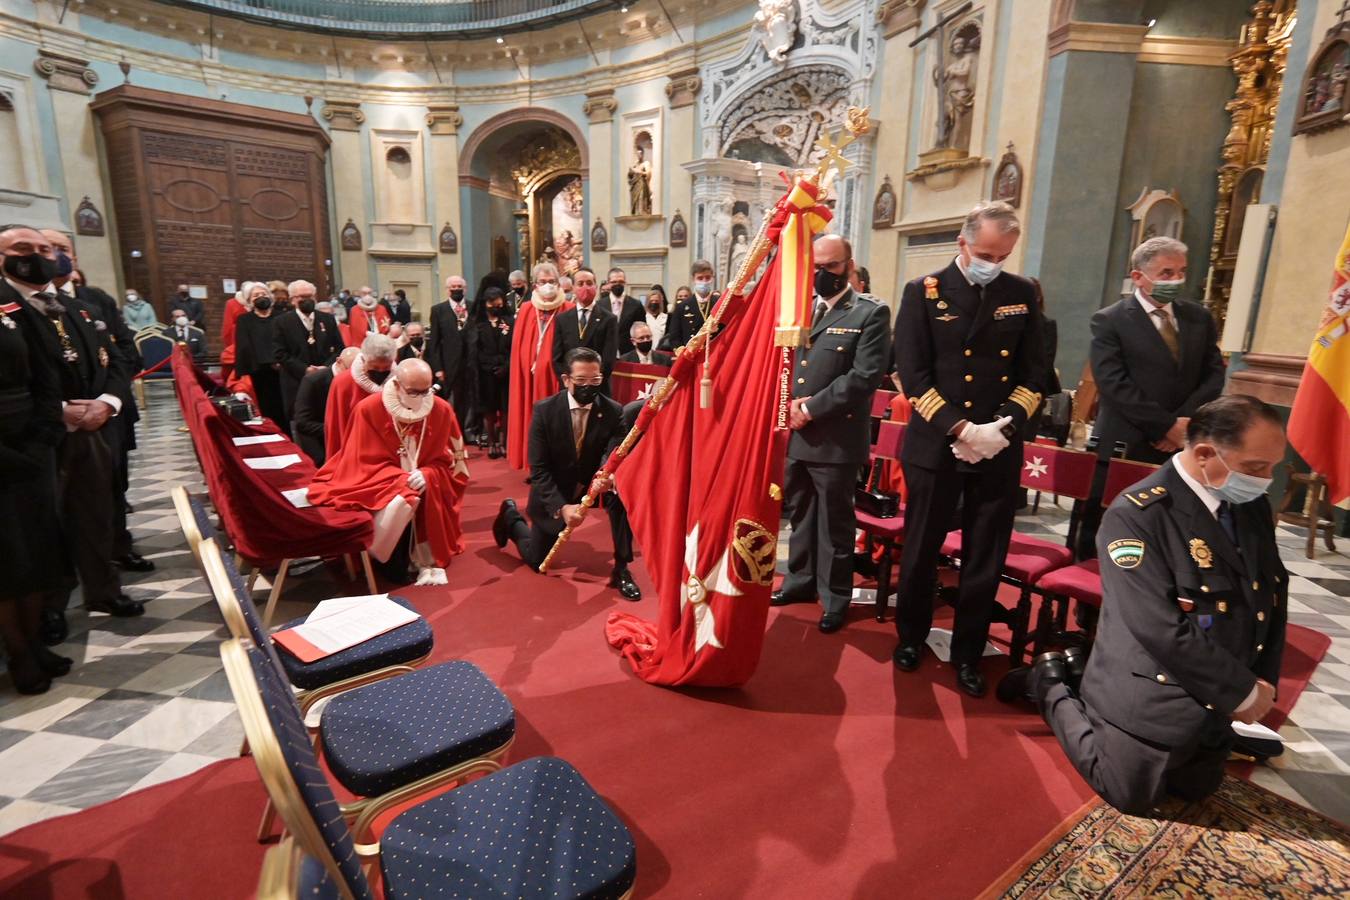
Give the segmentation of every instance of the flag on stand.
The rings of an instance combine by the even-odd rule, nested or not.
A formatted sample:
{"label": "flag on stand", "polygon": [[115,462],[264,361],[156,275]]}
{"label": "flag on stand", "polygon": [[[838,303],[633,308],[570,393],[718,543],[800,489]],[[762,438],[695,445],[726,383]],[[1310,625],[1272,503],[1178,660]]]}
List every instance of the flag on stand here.
{"label": "flag on stand", "polygon": [[[776,333],[797,333],[809,319],[812,258],[811,236],[826,224],[830,212],[817,205],[818,188],[803,179],[775,208],[767,236],[779,249],[751,296],[727,294],[718,313],[725,326],[705,352],[695,341],[678,357],[669,375],[677,385],[659,408],[649,402],[638,421],[646,434],[616,471],[616,484],[658,593],[659,613],[655,624],[621,612],[610,615],[606,628],[607,640],[624,654],[642,680],[661,685],[735,686],[747,681],[759,661],[777,555],[793,349],[776,342]],[[711,404],[700,405],[700,383],[711,383]]]}
{"label": "flag on stand", "polygon": [[1336,257],[1329,302],[1311,346],[1289,419],[1288,436],[1295,449],[1313,470],[1327,478],[1329,500],[1335,505],[1350,497],[1350,339],[1346,336],[1350,321],[1350,227]]}

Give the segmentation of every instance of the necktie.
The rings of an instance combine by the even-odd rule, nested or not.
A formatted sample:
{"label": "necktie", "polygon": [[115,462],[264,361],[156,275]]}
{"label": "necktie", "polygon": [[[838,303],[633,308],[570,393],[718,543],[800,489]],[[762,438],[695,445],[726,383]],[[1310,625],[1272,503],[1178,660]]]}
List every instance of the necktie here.
{"label": "necktie", "polygon": [[584,439],[588,410],[583,408],[576,408],[571,411],[572,421],[572,427],[574,439],[574,446],[577,456],[579,457]]}
{"label": "necktie", "polygon": [[1150,314],[1158,321],[1158,331],[1172,356],[1174,361],[1179,361],[1179,346],[1178,333],[1171,319],[1163,309],[1154,309]]}
{"label": "necktie", "polygon": [[579,310],[579,328],[580,334],[583,338],[588,322],[588,309],[583,308]]}
{"label": "necktie", "polygon": [[827,305],[823,300],[817,302],[813,315],[812,324],[813,328],[818,323],[825,313],[827,309]]}
{"label": "necktie", "polygon": [[1240,548],[1240,544],[1238,539],[1234,515],[1232,511],[1231,504],[1227,501],[1221,501],[1217,514],[1218,521],[1226,534],[1234,546]]}

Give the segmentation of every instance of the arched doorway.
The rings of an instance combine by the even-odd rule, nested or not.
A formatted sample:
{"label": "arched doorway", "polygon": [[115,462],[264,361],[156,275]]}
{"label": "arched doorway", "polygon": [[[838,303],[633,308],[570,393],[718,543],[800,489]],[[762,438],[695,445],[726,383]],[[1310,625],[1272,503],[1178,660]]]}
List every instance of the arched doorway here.
{"label": "arched doorway", "polygon": [[557,263],[565,273],[583,265],[585,226],[584,202],[588,163],[585,140],[574,122],[550,110],[526,108],[494,116],[476,129],[466,142],[461,158],[460,182],[465,221],[474,225],[466,231],[466,274],[475,279],[494,269],[527,268],[544,258]]}

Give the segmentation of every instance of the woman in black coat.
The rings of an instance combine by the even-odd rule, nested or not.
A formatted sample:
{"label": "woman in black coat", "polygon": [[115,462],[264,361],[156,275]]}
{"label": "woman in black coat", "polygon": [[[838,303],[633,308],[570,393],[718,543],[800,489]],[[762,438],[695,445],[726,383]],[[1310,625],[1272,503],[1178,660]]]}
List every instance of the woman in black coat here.
{"label": "woman in black coat", "polygon": [[290,429],[283,402],[273,335],[273,298],[262,297],[254,301],[253,310],[239,317],[236,326],[236,373],[250,376],[261,414],[270,419],[286,434]]}
{"label": "woman in black coat", "polygon": [[488,456],[493,459],[505,457],[505,415],[509,401],[509,380],[513,322],[502,289],[490,286],[483,293],[473,312],[473,324],[472,333],[476,351],[477,373],[476,405],[488,440]]}

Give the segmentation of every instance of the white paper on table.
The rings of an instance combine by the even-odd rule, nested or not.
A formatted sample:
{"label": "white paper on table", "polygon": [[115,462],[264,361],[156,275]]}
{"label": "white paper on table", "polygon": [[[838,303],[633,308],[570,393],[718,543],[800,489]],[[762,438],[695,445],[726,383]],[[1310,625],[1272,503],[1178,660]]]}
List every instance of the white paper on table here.
{"label": "white paper on table", "polygon": [[283,435],[274,433],[254,436],[235,437],[231,439],[235,446],[245,446],[283,441],[285,439]]}
{"label": "white paper on table", "polygon": [[355,598],[364,602],[351,604],[330,615],[324,615],[316,622],[310,620],[292,629],[298,636],[325,653],[335,653],[417,620],[419,616],[417,612],[394,603],[386,595]]}
{"label": "white paper on table", "polygon": [[331,598],[320,602],[306,618],[305,624],[312,624],[326,618],[346,611],[367,602],[378,600],[388,600],[388,594],[380,594],[378,595],[368,595]]}
{"label": "white paper on table", "polygon": [[[949,663],[951,659],[951,652],[952,630],[937,627],[931,629],[926,643],[940,661]],[[982,656],[1000,656],[1005,654],[995,645],[987,641]]]}
{"label": "white paper on table", "polygon": [[282,495],[296,508],[307,508],[313,505],[308,499],[308,487],[303,487],[295,489],[282,491]]}
{"label": "white paper on table", "polygon": [[1232,729],[1238,736],[1255,739],[1277,741],[1283,743],[1282,737],[1275,731],[1259,723],[1248,724],[1233,720]]}
{"label": "white paper on table", "polygon": [[279,456],[267,457],[244,458],[244,462],[251,468],[258,470],[279,470],[301,462],[301,457],[297,454],[288,454]]}

